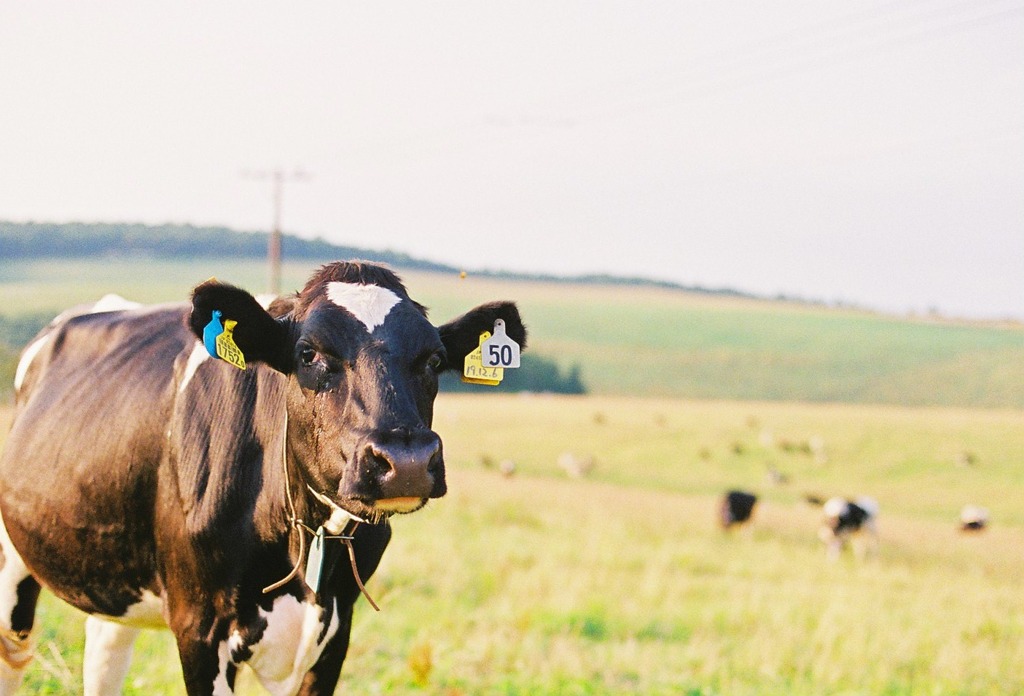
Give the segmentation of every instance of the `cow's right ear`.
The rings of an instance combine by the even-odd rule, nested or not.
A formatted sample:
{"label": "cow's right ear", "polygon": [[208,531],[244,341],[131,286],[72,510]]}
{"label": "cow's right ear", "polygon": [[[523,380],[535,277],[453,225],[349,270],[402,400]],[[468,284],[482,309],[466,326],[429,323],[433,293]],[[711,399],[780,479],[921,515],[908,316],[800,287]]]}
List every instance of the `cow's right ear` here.
{"label": "cow's right ear", "polygon": [[211,280],[203,283],[194,289],[192,297],[192,307],[188,322],[190,329],[202,342],[205,327],[211,322],[214,310],[221,313],[221,322],[234,319],[233,338],[235,343],[243,354],[246,362],[260,361],[281,372],[290,372],[292,367],[292,347],[286,320],[277,320],[266,311],[250,293],[237,287]]}

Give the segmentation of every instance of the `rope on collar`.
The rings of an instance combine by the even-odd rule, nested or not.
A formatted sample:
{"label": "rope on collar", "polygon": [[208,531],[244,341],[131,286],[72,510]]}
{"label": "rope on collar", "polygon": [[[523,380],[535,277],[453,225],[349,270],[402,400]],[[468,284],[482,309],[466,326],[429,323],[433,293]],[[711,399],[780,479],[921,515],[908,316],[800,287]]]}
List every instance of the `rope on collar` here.
{"label": "rope on collar", "polygon": [[[330,534],[323,537],[325,539],[339,539],[346,545],[354,579],[360,591],[376,612],[381,610],[368,593],[362,580],[357,565],[354,547],[352,543],[355,531],[363,521],[339,507],[327,497],[307,485],[313,495],[332,510],[331,516],[323,526]],[[287,445],[288,415],[286,409],[282,443],[282,459],[285,493],[288,509],[289,527],[298,531],[300,547],[298,557],[292,570],[282,579],[263,588],[262,592],[266,594],[278,589],[288,583],[297,575],[306,554],[306,546],[305,533],[316,534],[310,527],[297,517],[290,487],[290,480],[287,464]],[[348,517],[347,524],[342,526],[339,513]]]}

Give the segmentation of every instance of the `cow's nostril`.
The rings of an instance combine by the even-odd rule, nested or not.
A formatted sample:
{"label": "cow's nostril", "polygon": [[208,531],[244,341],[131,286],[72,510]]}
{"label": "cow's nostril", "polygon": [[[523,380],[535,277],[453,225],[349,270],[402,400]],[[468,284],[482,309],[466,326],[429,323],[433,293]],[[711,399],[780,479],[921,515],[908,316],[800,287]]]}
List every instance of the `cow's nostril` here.
{"label": "cow's nostril", "polygon": [[366,448],[364,459],[364,466],[368,475],[380,477],[385,475],[394,468],[386,451],[379,449],[372,444]]}
{"label": "cow's nostril", "polygon": [[427,466],[427,471],[432,474],[435,475],[443,469],[443,459],[440,448],[438,448],[430,460]]}
{"label": "cow's nostril", "polygon": [[415,433],[405,442],[396,442],[385,436],[367,445],[364,451],[365,462],[363,469],[379,486],[379,499],[402,497],[427,498],[434,494],[439,481],[444,477],[440,440],[434,432],[423,433]]}

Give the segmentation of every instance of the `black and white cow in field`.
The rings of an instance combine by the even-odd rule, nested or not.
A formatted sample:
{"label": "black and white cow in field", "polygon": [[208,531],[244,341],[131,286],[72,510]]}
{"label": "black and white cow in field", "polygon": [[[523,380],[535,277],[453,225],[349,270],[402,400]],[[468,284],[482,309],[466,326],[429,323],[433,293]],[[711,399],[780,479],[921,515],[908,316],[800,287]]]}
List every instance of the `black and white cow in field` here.
{"label": "black and white cow in field", "polygon": [[853,543],[855,553],[860,559],[878,552],[878,539],[877,522],[879,506],[875,499],[867,496],[862,496],[852,500],[841,497],[833,497],[824,502],[822,523],[819,529],[819,538],[826,544],[828,558],[837,559],[847,543]]}
{"label": "black and white cow in field", "polygon": [[[485,304],[436,329],[391,271],[371,264],[338,262],[320,268],[298,294],[277,300],[265,311],[247,291],[210,281],[195,288],[192,303],[84,313],[56,320],[27,347],[16,374],[16,416],[0,462],[0,694],[16,690],[32,653],[34,611],[41,585],[87,614],[84,666],[85,694],[119,693],[135,637],[141,627],[169,626],[176,638],[188,695],[231,694],[239,667],[247,664],[270,694],[333,694],[346,653],[359,581],[373,574],[390,539],[389,515],[414,511],[446,492],[442,443],[430,426],[439,373],[457,368],[500,317],[509,336],[524,345],[526,333],[514,303]],[[248,365],[244,371],[209,355],[200,339],[215,310],[236,323],[232,334]],[[306,575],[302,554],[312,540],[303,527],[351,535],[352,556],[341,541],[326,540],[320,585]]]}

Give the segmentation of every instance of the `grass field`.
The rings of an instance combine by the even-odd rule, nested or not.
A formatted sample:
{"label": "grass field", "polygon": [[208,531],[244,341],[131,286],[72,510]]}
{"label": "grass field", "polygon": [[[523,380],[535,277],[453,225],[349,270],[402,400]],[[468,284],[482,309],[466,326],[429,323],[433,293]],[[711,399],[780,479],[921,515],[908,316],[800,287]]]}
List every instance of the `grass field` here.
{"label": "grass field", "polygon": [[[360,600],[341,693],[457,696],[481,694],[808,694],[1024,695],[1024,328],[906,320],[846,310],[643,288],[527,283],[403,273],[412,296],[429,306],[436,323],[490,298],[517,299],[531,331],[530,352],[579,366],[594,396],[441,395],[435,425],[444,438],[452,492],[420,513],[395,520],[395,539],[369,589],[384,611],[376,615]],[[211,276],[258,291],[266,285],[263,265],[251,261],[199,259],[189,263],[119,258],[0,264],[0,293],[7,318],[50,315],[113,291],[146,303],[186,298],[191,287]],[[872,495],[881,502],[881,552],[875,560],[827,562],[815,534],[819,512],[801,501],[804,494]],[[44,594],[37,660],[29,670],[25,693],[79,694],[83,616]],[[176,651],[168,633],[151,632],[139,639],[127,694],[182,694]],[[727,536],[713,526],[717,497],[728,487],[746,487],[761,496],[753,526]],[[958,511],[967,502],[986,506],[994,516],[992,528],[974,537],[955,532]],[[595,458],[594,470],[584,479],[571,479],[555,462],[564,451]],[[311,266],[285,264],[284,288],[300,288]],[[0,406],[0,444],[6,435],[11,408]],[[516,475],[505,479],[497,465],[508,458],[516,463]]]}
{"label": "grass field", "polygon": [[[444,438],[451,493],[415,515],[395,519],[395,539],[369,589],[384,610],[377,615],[360,599],[340,693],[417,695],[524,694],[866,694],[1024,694],[1024,466],[1024,431],[1021,411],[943,409],[592,397],[441,395],[435,425]],[[827,561],[815,536],[818,511],[799,501],[806,490],[822,494],[869,494],[881,500],[881,548],[877,559]],[[49,598],[40,613],[44,632],[26,693],[76,693],[81,661],[81,616]],[[168,634],[153,632],[138,643],[127,694],[180,694],[174,648]],[[729,486],[749,488],[762,496],[751,528],[726,535],[713,526],[716,495]],[[993,528],[973,537],[955,532],[958,510],[969,501],[992,510]],[[596,457],[590,476],[572,480],[555,463],[564,451]],[[814,436],[823,442],[825,457],[810,455],[802,445]],[[495,465],[506,458],[515,461],[518,473],[505,479]],[[772,484],[765,476],[769,468],[787,474],[789,483]]]}
{"label": "grass field", "polygon": [[[577,363],[591,393],[674,397],[1024,408],[1024,326],[1001,326],[913,320],[801,304],[751,300],[641,287],[519,282],[404,272],[412,296],[432,308],[431,318],[440,323],[480,302],[498,298],[517,299],[531,332],[531,353],[556,360],[564,370]],[[201,258],[186,262],[131,258],[20,262],[0,265],[0,294],[5,300],[3,315],[53,315],[75,303],[91,301],[111,291],[142,302],[185,299],[194,285],[212,276],[259,292],[266,286],[264,266],[256,261]],[[285,264],[283,287],[288,290],[300,288],[312,267],[307,264]]]}

